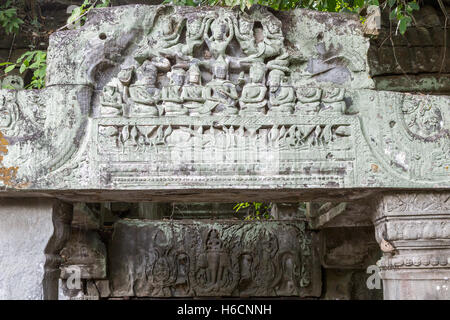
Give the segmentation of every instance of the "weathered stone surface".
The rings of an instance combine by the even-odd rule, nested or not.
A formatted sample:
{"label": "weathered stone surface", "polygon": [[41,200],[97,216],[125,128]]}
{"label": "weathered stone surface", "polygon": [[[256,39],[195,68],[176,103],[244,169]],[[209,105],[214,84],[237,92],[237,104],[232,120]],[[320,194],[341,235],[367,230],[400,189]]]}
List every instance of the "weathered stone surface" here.
{"label": "weathered stone surface", "polygon": [[364,271],[360,270],[344,269],[325,269],[325,280],[324,284],[325,288],[325,294],[322,299],[329,300],[382,300],[383,298],[381,289],[368,289],[366,283],[368,274]]}
{"label": "weathered stone surface", "polygon": [[373,224],[371,220],[371,214],[374,210],[373,202],[365,200],[346,202],[330,202],[322,203],[312,202],[307,204],[306,211],[306,215],[308,216],[310,224],[313,229],[344,227],[363,227],[372,226]]}
{"label": "weathered stone surface", "polygon": [[271,209],[271,215],[274,219],[279,220],[302,220],[302,219],[306,221],[305,210],[297,203],[273,203]]}
{"label": "weathered stone surface", "polygon": [[109,259],[111,287],[111,296],[170,297],[209,296],[239,296],[243,297],[256,296],[319,296],[321,291],[321,280],[317,254],[313,246],[312,234],[305,230],[305,222],[270,222],[256,223],[236,221],[198,222],[193,221],[167,222],[132,220],[124,220],[116,223],[113,238],[109,247]]}
{"label": "weathered stone surface", "polygon": [[101,213],[93,210],[85,203],[75,203],[74,206],[73,218],[72,223],[72,227],[76,227],[78,229],[90,229],[94,230],[98,229],[103,226],[103,218],[101,215]]}
{"label": "weathered stone surface", "polygon": [[29,300],[58,299],[58,284],[60,259],[59,252],[67,239],[69,234],[69,228],[72,211],[70,205],[63,204],[56,201],[44,199],[12,200],[0,199],[0,299],[25,299]]}
{"label": "weathered stone surface", "polygon": [[81,272],[81,279],[102,279],[106,277],[107,270],[106,265],[107,257],[106,248],[104,244],[101,240],[97,232],[92,230],[81,230],[76,228],[72,228],[71,235],[65,246],[61,252],[61,257],[63,258],[63,262],[61,266],[61,278],[66,279],[74,273],[70,270],[74,267],[78,267]]}
{"label": "weathered stone surface", "polygon": [[449,188],[449,97],[413,95],[370,90],[373,86],[368,75],[366,60],[368,43],[355,17],[296,10],[274,14],[261,7],[255,7],[247,13],[221,8],[199,8],[137,5],[94,10],[84,28],[54,34],[49,50],[48,83],[50,87],[42,91],[1,91],[0,109],[5,110],[0,126],[8,153],[3,156],[0,181],[5,187],[0,196],[37,193],[65,197],[122,201],[150,199],[156,201],[169,194],[201,199],[203,192],[220,191],[224,202],[238,195],[249,198],[261,190],[291,192],[294,201],[315,189],[326,189],[351,193],[351,189],[374,188]]}
{"label": "weathered stone surface", "polygon": [[343,269],[347,268],[356,269],[366,269],[370,264],[375,264],[381,254],[380,248],[375,240],[373,227],[360,228],[354,227],[352,228],[328,228],[324,229],[320,232],[321,246],[321,259],[322,265],[326,268],[338,268]]}
{"label": "weathered stone surface", "polygon": [[[29,188],[51,172],[58,170],[65,165],[66,169],[75,166],[81,165],[76,161],[76,153],[82,146],[86,133],[88,122],[89,103],[91,91],[88,87],[74,86],[66,86],[50,87],[43,90],[0,90],[0,133],[6,139],[4,151],[0,149],[1,153],[7,155],[0,158],[0,184],[4,187],[16,189]],[[5,179],[4,168],[14,168],[13,179]]]}

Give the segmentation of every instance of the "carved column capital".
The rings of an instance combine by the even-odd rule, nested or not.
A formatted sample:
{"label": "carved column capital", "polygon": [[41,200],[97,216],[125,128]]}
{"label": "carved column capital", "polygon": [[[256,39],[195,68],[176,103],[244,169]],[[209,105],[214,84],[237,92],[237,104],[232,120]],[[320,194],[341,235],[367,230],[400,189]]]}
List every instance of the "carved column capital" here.
{"label": "carved column capital", "polygon": [[384,285],[385,299],[450,299],[450,284],[448,280],[450,276],[450,192],[424,192],[405,192],[385,194],[379,197],[373,219],[375,225],[376,239],[384,253],[382,258],[378,261]]}

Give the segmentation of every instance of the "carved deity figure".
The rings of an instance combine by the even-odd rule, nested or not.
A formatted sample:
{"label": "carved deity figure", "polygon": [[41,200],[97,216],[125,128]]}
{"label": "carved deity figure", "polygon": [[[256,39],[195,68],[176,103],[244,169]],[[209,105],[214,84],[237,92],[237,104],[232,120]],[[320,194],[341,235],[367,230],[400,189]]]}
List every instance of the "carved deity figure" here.
{"label": "carved deity figure", "polygon": [[324,89],[322,97],[322,108],[319,110],[322,112],[324,111],[329,112],[344,113],[345,111],[345,104],[344,100],[345,90],[346,89],[342,88],[332,87],[334,88],[330,88]]}
{"label": "carved deity figure", "polygon": [[[222,17],[214,18],[207,18],[207,25],[204,31],[204,38],[206,43],[209,48],[212,55],[216,58],[220,56],[224,57],[226,49],[230,42],[234,36],[234,30],[232,22],[229,17],[224,18]],[[211,37],[208,33],[210,29],[212,33]]]}
{"label": "carved deity figure", "polygon": [[281,21],[269,14],[264,17],[264,23],[262,24],[263,30],[263,40],[257,44],[257,52],[249,56],[243,60],[252,61],[264,61],[264,59],[277,56],[283,54],[284,50],[284,37],[281,29],[282,25]]}
{"label": "carved deity figure", "polygon": [[183,100],[181,95],[184,82],[185,78],[185,71],[180,68],[173,68],[171,72],[168,74],[170,81],[169,85],[162,88],[161,94],[161,98],[163,102],[163,108],[166,116],[171,116],[184,115],[188,113],[188,109],[183,106]]}
{"label": "carved deity figure", "polygon": [[277,275],[277,269],[275,260],[275,256],[278,250],[278,241],[274,234],[269,233],[267,234],[261,234],[260,244],[257,249],[257,259],[254,270],[257,270],[254,275],[254,281],[257,283],[266,284],[261,286],[261,290],[267,291],[263,293],[267,294],[270,287],[274,285],[273,281],[274,281]]}
{"label": "carved deity figure", "polygon": [[244,115],[255,114],[264,114],[267,101],[265,98],[267,89],[264,83],[265,81],[265,65],[258,63],[254,63],[250,68],[250,83],[246,84],[243,89],[239,102],[241,110],[240,114]]}
{"label": "carved deity figure", "polygon": [[100,98],[100,104],[102,105],[101,112],[102,115],[122,115],[122,106],[123,104],[122,95],[117,86],[110,85],[106,85],[103,89],[102,94]]}
{"label": "carved deity figure", "polygon": [[226,275],[225,272],[230,267],[229,256],[223,247],[222,241],[220,240],[218,231],[214,230],[211,230],[208,235],[206,243],[207,280],[208,285],[209,284],[211,289],[218,289],[221,283],[224,279]]}
{"label": "carved deity figure", "polygon": [[120,72],[118,73],[117,78],[113,78],[103,89],[102,95],[100,97],[101,111],[101,115],[110,116],[119,115],[123,115],[123,105],[127,103],[129,98],[129,86],[131,82],[133,75],[134,67],[130,67],[128,68],[121,68]]}
{"label": "carved deity figure", "polygon": [[182,31],[185,25],[185,18],[178,23],[173,17],[164,17],[155,36],[155,43],[151,43],[148,38],[143,40],[134,56],[135,60],[142,64],[146,60],[162,55],[171,56],[177,56],[181,55],[183,44],[179,42]]}
{"label": "carved deity figure", "polygon": [[256,55],[257,51],[254,33],[254,21],[245,14],[241,13],[238,21],[233,15],[232,19],[235,32],[235,36],[244,53],[248,56]]}
{"label": "carved deity figure", "polygon": [[287,296],[294,295],[298,294],[298,288],[297,279],[300,278],[300,266],[298,265],[299,261],[295,258],[295,254],[291,252],[287,252],[282,256],[280,260],[281,266],[281,277],[280,281],[277,286],[276,289],[277,294],[281,296]]}
{"label": "carved deity figure", "polygon": [[239,283],[239,289],[241,296],[244,295],[244,296],[252,291],[251,286],[253,279],[252,269],[253,265],[253,259],[252,255],[248,252],[244,252],[239,258],[239,270],[240,274]]}
{"label": "carved deity figure", "polygon": [[155,116],[159,115],[156,105],[160,99],[160,89],[156,87],[157,75],[158,70],[151,61],[146,60],[136,71],[137,77],[137,82],[130,86],[130,97],[133,102],[132,110],[131,113],[135,115]]}
{"label": "carved deity figure", "polygon": [[322,94],[322,90],[320,88],[308,87],[302,87],[296,89],[296,94],[298,101],[295,107],[295,114],[314,114],[318,112],[320,108],[321,98]]}
{"label": "carved deity figure", "polygon": [[8,130],[13,128],[19,116],[18,111],[18,107],[15,96],[14,92],[7,91],[0,95],[0,129],[4,129]]}
{"label": "carved deity figure", "polygon": [[218,58],[213,67],[213,79],[205,86],[205,109],[212,110],[215,114],[234,115],[238,113],[236,106],[236,100],[238,96],[235,85],[231,81],[227,80],[228,70],[228,65],[222,57]]}
{"label": "carved deity figure", "polygon": [[267,84],[269,88],[269,114],[287,115],[292,113],[296,99],[295,94],[293,87],[286,83],[285,82],[285,76],[284,72],[280,70],[274,69],[269,74]]}
{"label": "carved deity figure", "polygon": [[198,66],[194,64],[190,68],[188,72],[188,84],[184,85],[182,90],[181,97],[184,102],[184,106],[188,109],[190,115],[205,115],[210,114],[210,110],[206,110],[204,107],[205,97],[204,99],[203,87],[201,84],[201,74],[200,70]]}
{"label": "carved deity figure", "polygon": [[183,54],[192,57],[195,48],[201,45],[204,41],[203,36],[204,38],[205,28],[207,25],[207,19],[203,18],[196,18],[191,20],[188,19],[186,26],[186,45],[184,45],[182,50]]}

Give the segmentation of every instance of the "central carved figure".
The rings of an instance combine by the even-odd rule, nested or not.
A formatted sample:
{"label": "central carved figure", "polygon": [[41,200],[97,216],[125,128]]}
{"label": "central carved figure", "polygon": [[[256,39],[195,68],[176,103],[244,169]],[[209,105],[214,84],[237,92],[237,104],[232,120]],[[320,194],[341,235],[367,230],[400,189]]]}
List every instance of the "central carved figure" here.
{"label": "central carved figure", "polygon": [[235,107],[238,96],[235,85],[231,81],[227,80],[228,69],[228,65],[224,59],[220,56],[213,67],[213,74],[214,76],[212,81],[208,83],[205,89],[205,97],[206,101],[205,106],[207,110],[213,110],[214,113],[218,114],[233,115],[238,113],[238,109]]}

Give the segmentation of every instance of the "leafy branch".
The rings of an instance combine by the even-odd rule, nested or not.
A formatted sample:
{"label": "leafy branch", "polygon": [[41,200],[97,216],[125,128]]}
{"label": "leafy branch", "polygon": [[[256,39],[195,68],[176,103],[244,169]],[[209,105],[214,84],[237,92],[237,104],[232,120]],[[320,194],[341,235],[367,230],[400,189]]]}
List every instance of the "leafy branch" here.
{"label": "leafy branch", "polygon": [[272,204],[268,204],[259,202],[244,202],[240,203],[237,203],[234,207],[235,212],[237,213],[242,210],[247,210],[247,213],[243,220],[267,220],[272,218],[271,211],[270,213],[271,205]]}
{"label": "leafy branch", "polygon": [[7,0],[3,5],[0,5],[0,24],[4,29],[7,35],[8,34],[16,33],[20,30],[20,25],[24,23],[24,21],[18,17],[17,12],[17,8],[13,6],[13,2],[11,0]]}
{"label": "leafy branch", "polygon": [[27,51],[21,56],[17,59],[16,63],[6,62],[0,63],[0,67],[3,66],[7,66],[4,71],[6,75],[11,72],[16,68],[19,67],[19,72],[22,74],[28,70],[30,70],[33,72],[32,81],[25,88],[32,88],[39,89],[44,88],[45,84],[46,66],[47,68],[46,60],[47,52],[39,50],[34,51]]}

